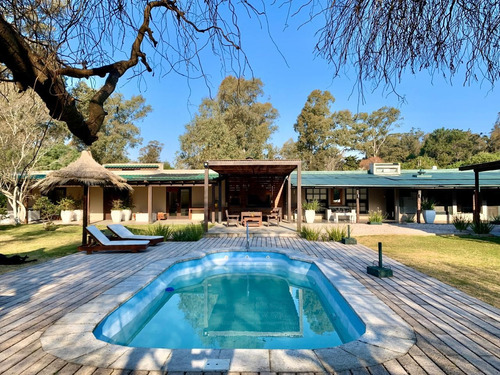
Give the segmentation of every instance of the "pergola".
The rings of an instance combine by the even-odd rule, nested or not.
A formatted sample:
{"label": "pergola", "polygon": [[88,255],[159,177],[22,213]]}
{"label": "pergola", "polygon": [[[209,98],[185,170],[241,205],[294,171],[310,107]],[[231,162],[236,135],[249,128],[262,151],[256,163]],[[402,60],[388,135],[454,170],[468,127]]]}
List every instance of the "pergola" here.
{"label": "pergola", "polygon": [[500,160],[497,161],[477,164],[459,167],[459,170],[463,171],[468,170],[473,170],[475,175],[474,205],[473,219],[476,224],[480,222],[480,213],[482,204],[480,188],[479,175],[480,172],[495,170],[500,170]]}
{"label": "pergola", "polygon": [[[290,175],[295,169],[297,172],[297,229],[300,230],[301,222],[301,161],[295,160],[212,160],[204,163],[205,172],[204,187],[204,223],[205,231],[208,231],[209,211],[209,170],[213,170],[219,174],[219,203],[222,199],[220,185],[221,181],[230,177],[234,178],[249,179],[258,177],[272,179],[277,178],[282,180],[279,193],[280,195],[286,180],[287,182],[287,216],[289,220],[292,216],[291,207],[291,186]],[[213,201],[215,200],[214,189],[212,189],[213,193]]]}

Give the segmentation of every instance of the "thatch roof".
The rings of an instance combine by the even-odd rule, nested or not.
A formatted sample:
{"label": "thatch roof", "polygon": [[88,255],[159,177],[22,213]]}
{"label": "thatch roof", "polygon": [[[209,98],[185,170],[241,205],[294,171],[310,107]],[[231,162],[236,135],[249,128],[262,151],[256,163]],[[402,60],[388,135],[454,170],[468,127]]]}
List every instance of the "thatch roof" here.
{"label": "thatch roof", "polygon": [[108,170],[94,160],[91,155],[90,151],[82,151],[81,155],[78,159],[62,169],[49,173],[46,177],[35,185],[43,191],[48,191],[57,186],[70,185],[105,186],[112,186],[123,189],[133,190],[131,186],[127,184],[125,179]]}

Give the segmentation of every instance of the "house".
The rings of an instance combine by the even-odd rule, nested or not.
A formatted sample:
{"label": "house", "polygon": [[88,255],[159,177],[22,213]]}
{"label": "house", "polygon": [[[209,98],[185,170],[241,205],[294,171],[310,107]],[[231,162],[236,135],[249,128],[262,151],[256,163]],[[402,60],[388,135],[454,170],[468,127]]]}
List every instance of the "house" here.
{"label": "house", "polygon": [[[392,163],[380,163],[372,164],[369,171],[301,171],[301,162],[285,160],[219,160],[207,162],[203,170],[164,170],[161,163],[142,164],[134,163],[103,165],[124,178],[134,189],[131,196],[136,221],[154,222],[158,219],[203,221],[206,214],[209,221],[225,221],[225,211],[237,213],[246,210],[270,211],[273,207],[281,207],[285,219],[292,218],[296,212],[300,224],[301,202],[316,199],[320,204],[319,214],[325,215],[329,210],[344,209],[355,210],[357,222],[366,221],[370,211],[381,210],[387,220],[398,222],[413,220],[420,222],[420,205],[423,199],[434,200],[437,213],[436,222],[449,224],[455,214],[472,215],[474,209],[475,173],[469,170],[461,171],[457,169],[401,170],[400,165]],[[480,179],[482,201],[481,216],[483,220],[500,214],[500,171],[482,171]],[[90,221],[110,219],[111,203],[114,199],[126,200],[128,193],[110,188],[90,187]],[[53,201],[64,195],[80,199],[82,187],[68,186],[54,190],[51,194]],[[45,173],[38,173],[40,179]]]}

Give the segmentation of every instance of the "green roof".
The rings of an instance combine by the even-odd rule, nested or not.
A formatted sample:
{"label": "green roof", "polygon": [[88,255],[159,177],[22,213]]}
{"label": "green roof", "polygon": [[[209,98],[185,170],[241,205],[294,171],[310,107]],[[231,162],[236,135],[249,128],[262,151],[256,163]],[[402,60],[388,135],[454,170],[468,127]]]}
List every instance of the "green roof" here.
{"label": "green roof", "polygon": [[[473,171],[460,171],[457,169],[445,169],[441,170],[428,170],[421,174],[416,170],[402,170],[400,175],[378,175],[370,174],[366,171],[306,171],[302,172],[302,187],[321,187],[325,186],[338,187],[367,187],[408,188],[467,188],[474,187],[475,183]],[[481,187],[500,187],[500,171],[480,172],[479,179]],[[297,176],[295,171],[291,177],[292,186],[297,186]]]}
{"label": "green roof", "polygon": [[159,165],[157,164],[104,164],[106,165],[102,165],[107,169],[124,169],[131,170],[150,169],[159,169]]}
{"label": "green roof", "polygon": [[[160,173],[154,174],[132,175],[128,175],[119,173],[119,175],[127,180],[127,182],[147,181],[148,182],[166,182],[173,181],[171,182],[184,181],[204,181],[204,173]],[[209,179],[214,179],[218,177],[218,173],[210,172],[209,175]]]}

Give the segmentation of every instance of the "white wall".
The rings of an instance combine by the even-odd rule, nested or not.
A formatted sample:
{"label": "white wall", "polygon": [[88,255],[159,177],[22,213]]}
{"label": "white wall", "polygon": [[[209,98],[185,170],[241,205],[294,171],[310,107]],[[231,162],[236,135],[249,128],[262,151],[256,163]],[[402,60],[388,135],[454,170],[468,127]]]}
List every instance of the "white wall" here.
{"label": "white wall", "polygon": [[89,204],[90,202],[89,211],[89,221],[91,222],[100,221],[104,219],[103,208],[103,188],[99,187],[89,187]]}

